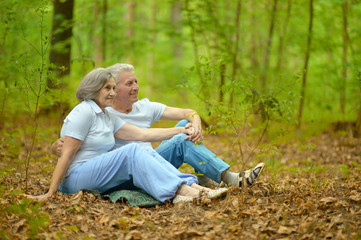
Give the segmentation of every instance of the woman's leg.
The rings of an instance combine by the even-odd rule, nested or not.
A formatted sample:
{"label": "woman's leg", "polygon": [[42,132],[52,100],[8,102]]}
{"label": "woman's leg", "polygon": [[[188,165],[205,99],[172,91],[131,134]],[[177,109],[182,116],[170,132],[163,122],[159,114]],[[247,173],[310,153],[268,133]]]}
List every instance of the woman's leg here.
{"label": "woman's leg", "polygon": [[169,163],[162,158],[152,149],[141,147],[136,144],[128,144],[128,145],[90,160],[80,165],[72,171],[68,177],[63,182],[59,188],[61,192],[70,193],[74,193],[80,190],[90,190],[94,192],[102,193],[108,190],[130,181],[131,180],[134,186],[143,189],[159,201],[163,202],[174,197],[179,187],[183,184],[191,185],[193,183],[197,183],[196,177],[189,174],[183,174],[176,169]]}

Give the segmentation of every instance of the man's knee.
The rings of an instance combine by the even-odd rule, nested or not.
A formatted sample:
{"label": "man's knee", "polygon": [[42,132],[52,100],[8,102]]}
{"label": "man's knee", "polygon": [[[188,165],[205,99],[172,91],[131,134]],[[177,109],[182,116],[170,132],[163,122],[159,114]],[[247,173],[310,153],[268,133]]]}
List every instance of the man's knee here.
{"label": "man's knee", "polygon": [[179,121],[176,125],[175,127],[184,127],[190,122],[186,119],[182,119],[184,120]]}
{"label": "man's knee", "polygon": [[189,141],[185,139],[187,136],[187,134],[181,133],[180,134],[176,134],[178,135],[173,136],[172,140],[176,143],[178,144],[180,143],[184,143],[185,141]]}

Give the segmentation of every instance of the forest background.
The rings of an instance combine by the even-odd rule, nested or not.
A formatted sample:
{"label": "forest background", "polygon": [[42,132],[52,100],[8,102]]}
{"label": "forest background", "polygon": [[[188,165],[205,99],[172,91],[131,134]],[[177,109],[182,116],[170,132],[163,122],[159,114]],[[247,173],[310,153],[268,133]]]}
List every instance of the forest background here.
{"label": "forest background", "polygon": [[[0,124],[1,138],[0,153],[2,168],[1,173],[2,181],[14,174],[16,182],[1,188],[2,195],[11,188],[12,198],[21,192],[35,191],[30,172],[42,161],[50,161],[49,146],[57,137],[64,117],[77,103],[74,93],[82,77],[95,67],[107,67],[117,62],[134,64],[140,87],[139,96],[171,106],[194,109],[200,114],[205,125],[205,133],[226,137],[221,141],[230,143],[219,154],[229,154],[229,164],[247,166],[262,158],[277,171],[280,155],[276,145],[283,142],[304,141],[332,127],[338,131],[339,136],[354,139],[361,134],[361,1],[357,0],[268,0],[264,1],[242,0],[224,0],[220,1],[204,0],[97,0],[89,1],[81,0],[27,1],[1,0],[0,5],[1,28],[0,33]],[[48,176],[54,166],[46,166],[39,169]],[[165,123],[157,126],[168,127],[175,123]],[[315,148],[306,144],[304,148]]]}

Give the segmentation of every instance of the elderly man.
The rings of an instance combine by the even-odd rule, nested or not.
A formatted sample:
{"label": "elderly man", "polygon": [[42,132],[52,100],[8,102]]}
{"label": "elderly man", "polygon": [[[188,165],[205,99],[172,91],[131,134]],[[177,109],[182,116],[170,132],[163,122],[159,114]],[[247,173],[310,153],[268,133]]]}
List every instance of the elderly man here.
{"label": "elderly man", "polygon": [[[168,140],[163,141],[155,150],[165,159],[178,169],[183,163],[187,163],[193,167],[197,173],[200,184],[206,186],[214,185],[214,181],[218,183],[222,181],[229,186],[242,186],[242,180],[244,175],[248,186],[252,185],[258,177],[263,169],[264,165],[263,163],[258,164],[255,168],[245,171],[243,174],[229,171],[230,166],[205,147],[203,143],[195,144],[203,140],[201,122],[199,115],[194,110],[170,107],[160,103],[155,102],[151,102],[147,99],[138,100],[138,93],[139,89],[138,80],[135,74],[133,65],[127,64],[120,64],[118,63],[107,68],[118,82],[117,89],[117,95],[114,100],[112,108],[107,108],[109,112],[121,118],[126,122],[141,128],[150,128],[155,121],[164,120],[182,120],[175,126],[185,126],[192,129],[193,133],[189,135],[179,134]],[[62,146],[61,140],[53,145],[53,151],[60,155]],[[116,139],[115,148],[121,147],[129,142]],[[140,144],[151,146],[150,142],[137,142]]]}

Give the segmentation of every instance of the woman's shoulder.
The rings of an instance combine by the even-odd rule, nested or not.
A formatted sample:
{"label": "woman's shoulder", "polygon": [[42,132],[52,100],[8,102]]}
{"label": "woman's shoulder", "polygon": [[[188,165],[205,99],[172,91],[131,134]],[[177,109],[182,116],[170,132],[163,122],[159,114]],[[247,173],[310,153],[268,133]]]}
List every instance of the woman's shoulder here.
{"label": "woman's shoulder", "polygon": [[72,111],[71,111],[67,117],[67,118],[78,117],[90,117],[95,115],[95,113],[92,109],[91,105],[85,101],[82,101],[82,102],[75,106]]}

